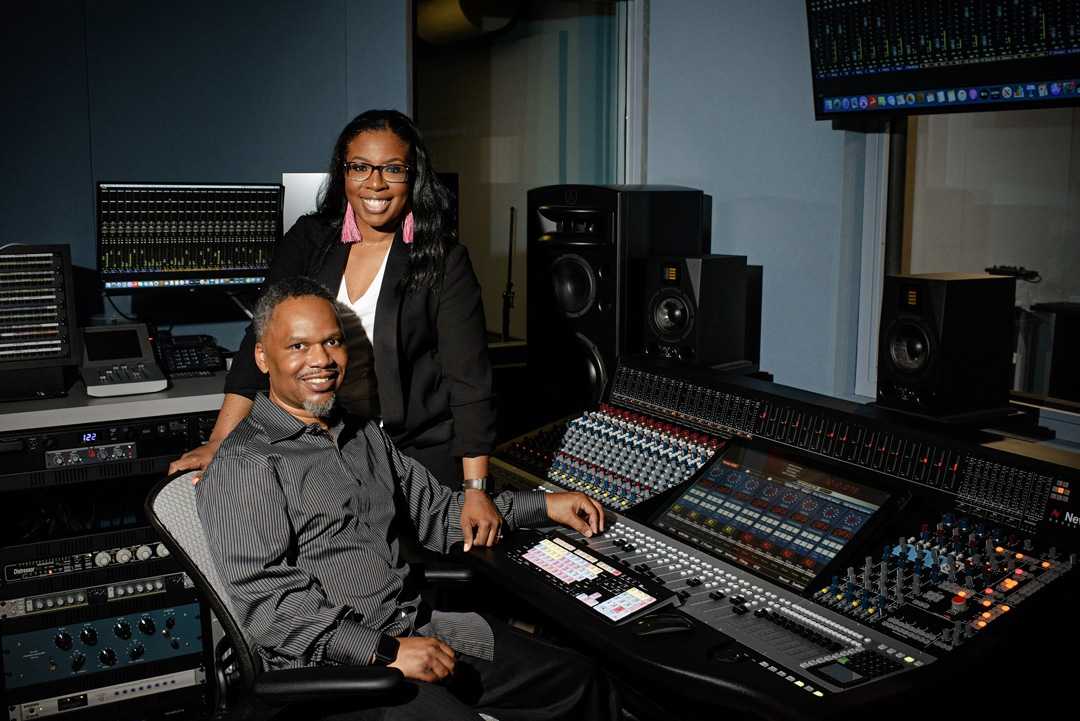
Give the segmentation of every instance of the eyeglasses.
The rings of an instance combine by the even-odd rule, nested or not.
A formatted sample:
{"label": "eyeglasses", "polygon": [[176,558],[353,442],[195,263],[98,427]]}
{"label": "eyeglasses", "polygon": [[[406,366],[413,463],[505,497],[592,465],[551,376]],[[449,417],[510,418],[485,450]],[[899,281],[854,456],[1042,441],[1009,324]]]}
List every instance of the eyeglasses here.
{"label": "eyeglasses", "polygon": [[399,163],[380,165],[358,162],[347,162],[342,165],[346,171],[346,177],[350,180],[356,182],[364,182],[377,170],[385,181],[389,183],[403,183],[407,181],[410,166]]}

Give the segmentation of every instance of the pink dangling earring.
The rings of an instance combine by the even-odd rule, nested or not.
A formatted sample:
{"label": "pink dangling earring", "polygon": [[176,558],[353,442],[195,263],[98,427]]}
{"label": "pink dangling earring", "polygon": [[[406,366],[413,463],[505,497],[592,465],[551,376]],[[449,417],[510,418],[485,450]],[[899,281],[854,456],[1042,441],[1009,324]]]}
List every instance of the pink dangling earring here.
{"label": "pink dangling earring", "polygon": [[403,242],[406,244],[411,244],[414,239],[414,220],[413,213],[410,211],[407,215],[403,223],[402,234]]}
{"label": "pink dangling earring", "polygon": [[346,202],[346,209],[342,225],[341,240],[342,244],[351,244],[361,242],[362,238],[361,234],[356,224],[355,215],[352,207],[350,203]]}

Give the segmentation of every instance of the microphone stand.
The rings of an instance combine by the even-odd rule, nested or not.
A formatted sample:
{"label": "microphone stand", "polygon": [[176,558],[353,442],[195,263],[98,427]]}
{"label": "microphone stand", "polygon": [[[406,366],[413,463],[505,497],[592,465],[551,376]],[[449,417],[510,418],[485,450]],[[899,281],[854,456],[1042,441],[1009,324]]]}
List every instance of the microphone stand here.
{"label": "microphone stand", "polygon": [[510,312],[514,305],[514,299],[515,293],[513,289],[512,270],[514,247],[515,219],[516,209],[511,205],[510,212],[510,220],[508,254],[507,277],[506,286],[502,295],[502,314],[501,337],[504,342],[510,341]]}

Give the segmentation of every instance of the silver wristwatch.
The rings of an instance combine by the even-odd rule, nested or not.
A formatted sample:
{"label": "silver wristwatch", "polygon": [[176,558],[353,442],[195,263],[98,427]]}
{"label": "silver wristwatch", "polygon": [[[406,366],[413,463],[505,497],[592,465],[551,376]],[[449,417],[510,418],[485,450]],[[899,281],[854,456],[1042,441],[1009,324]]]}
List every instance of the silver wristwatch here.
{"label": "silver wristwatch", "polygon": [[482,477],[463,480],[462,484],[463,490],[478,490],[486,492],[490,491],[490,484],[488,476],[482,476]]}

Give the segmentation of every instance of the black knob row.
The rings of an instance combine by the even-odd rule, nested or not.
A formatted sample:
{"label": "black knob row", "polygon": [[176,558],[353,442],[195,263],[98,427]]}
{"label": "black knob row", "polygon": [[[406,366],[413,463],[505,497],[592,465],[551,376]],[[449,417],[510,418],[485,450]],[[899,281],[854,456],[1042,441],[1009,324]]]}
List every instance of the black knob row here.
{"label": "black knob row", "polygon": [[[79,639],[84,645],[93,646],[97,644],[98,636],[96,629],[91,626],[84,626],[80,632]],[[73,638],[66,630],[60,630],[54,638],[55,645],[61,650],[68,651],[73,647]],[[138,623],[139,632],[151,637],[156,631],[156,625],[152,617],[144,615]],[[115,636],[123,640],[129,640],[133,634],[130,624],[125,621],[120,621],[113,628]],[[166,622],[166,626],[171,629],[175,625],[175,621],[171,616]]]}

